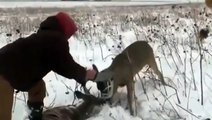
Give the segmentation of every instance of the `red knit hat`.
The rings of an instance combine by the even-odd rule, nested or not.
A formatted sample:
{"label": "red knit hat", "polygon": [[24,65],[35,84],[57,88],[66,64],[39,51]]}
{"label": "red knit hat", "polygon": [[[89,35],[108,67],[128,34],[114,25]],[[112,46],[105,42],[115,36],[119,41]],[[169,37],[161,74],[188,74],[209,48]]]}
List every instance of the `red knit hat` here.
{"label": "red knit hat", "polygon": [[68,14],[63,12],[59,12],[56,16],[56,17],[58,20],[60,25],[63,30],[65,38],[68,39],[75,33],[78,29],[74,21]]}

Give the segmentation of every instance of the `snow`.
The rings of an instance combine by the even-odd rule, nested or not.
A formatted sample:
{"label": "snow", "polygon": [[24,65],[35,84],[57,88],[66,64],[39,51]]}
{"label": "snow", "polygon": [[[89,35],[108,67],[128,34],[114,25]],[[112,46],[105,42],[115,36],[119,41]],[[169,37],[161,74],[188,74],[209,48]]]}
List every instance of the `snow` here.
{"label": "snow", "polygon": [[[200,5],[181,8],[177,7],[173,9],[170,7],[148,7],[142,8],[132,7],[125,10],[118,7],[111,9],[106,7],[94,8],[90,11],[91,8],[84,10],[72,12],[74,16],[81,28],[77,36],[73,36],[69,41],[70,48],[70,52],[76,61],[83,66],[91,67],[95,63],[100,71],[109,66],[112,62],[112,58],[133,42],[137,40],[147,40],[153,49],[158,66],[164,75],[165,81],[177,89],[180,101],[179,104],[174,88],[159,86],[159,82],[155,82],[151,73],[144,74],[145,69],[139,73],[142,79],[136,76],[135,88],[137,99],[137,116],[131,116],[128,109],[124,109],[127,107],[126,87],[118,89],[120,102],[117,106],[111,107],[107,104],[98,108],[101,110],[96,114],[87,120],[173,120],[202,120],[208,118],[212,118],[212,89],[210,88],[212,84],[211,76],[212,68],[211,62],[212,58],[211,54],[212,50],[211,41],[211,35],[203,43],[204,52],[203,57],[203,86],[204,100],[201,106],[200,73],[200,60],[198,47],[195,41],[197,40],[195,35],[194,22],[198,25],[199,29],[204,28],[208,25],[209,29],[211,26],[211,20],[212,16],[210,10],[206,9],[203,15],[199,15],[199,12],[203,10],[204,5]],[[74,98],[73,93],[77,84],[74,80],[70,80],[51,72],[44,77],[47,89],[47,96],[44,101],[46,107],[48,107],[72,104]],[[13,120],[22,120],[27,115],[26,102],[27,93],[20,92],[16,96],[13,109]],[[22,15],[21,9],[17,9],[20,13],[14,16],[0,16],[7,19],[1,19],[6,25],[9,19],[10,24],[5,28],[1,29],[0,36],[1,47],[15,40],[19,35],[14,35],[8,38],[5,34],[12,31],[8,28],[20,23],[20,21],[13,22],[15,16],[17,18]],[[35,20],[37,23],[53,12],[48,12],[41,14],[39,12],[35,14],[28,14],[22,17],[37,18],[21,23],[29,25],[26,29],[23,29],[24,37],[33,32],[33,27],[29,24]],[[96,96],[99,94],[95,82],[89,81],[86,85],[89,89],[91,86],[91,93]],[[144,90],[141,85],[141,80],[143,81],[147,93],[144,95]],[[198,89],[194,90],[194,80]],[[81,100],[75,100],[74,104],[79,103]],[[121,49],[117,48],[121,41]],[[206,11],[209,17],[205,16]],[[100,11],[105,9],[105,13]],[[76,90],[81,90],[78,86]],[[158,19],[154,20],[155,16]],[[178,22],[175,21],[179,18]],[[119,11],[122,13],[113,11]],[[184,82],[186,79],[186,85]],[[165,91],[167,91],[167,96]]]}
{"label": "snow", "polygon": [[[204,0],[110,0],[112,1],[116,1],[120,2],[125,1],[131,1],[146,2],[173,2],[174,1],[175,2],[177,1],[180,2],[178,1],[183,2],[189,2],[187,1],[192,2],[204,2]],[[9,2],[7,1],[12,2],[32,2],[30,1],[37,2],[59,2],[60,1],[61,3],[61,0],[0,0],[2,2]],[[88,1],[97,1],[95,0],[82,0],[83,2]]]}
{"label": "snow", "polygon": [[107,2],[103,1],[99,2],[85,1],[81,2],[75,1],[65,1],[61,2],[55,1],[47,1],[43,2],[41,1],[37,1],[29,2],[31,1],[25,2],[16,1],[11,2],[7,2],[5,1],[0,3],[0,8],[8,8],[25,7],[63,7],[68,8],[72,7],[87,6],[89,7],[94,6],[112,6],[110,5],[117,6],[129,6],[146,5],[155,5],[172,4],[181,3],[198,2],[204,2],[200,0],[201,1],[195,0],[191,1],[187,0],[175,0],[153,1],[120,1],[116,0],[118,1]]}

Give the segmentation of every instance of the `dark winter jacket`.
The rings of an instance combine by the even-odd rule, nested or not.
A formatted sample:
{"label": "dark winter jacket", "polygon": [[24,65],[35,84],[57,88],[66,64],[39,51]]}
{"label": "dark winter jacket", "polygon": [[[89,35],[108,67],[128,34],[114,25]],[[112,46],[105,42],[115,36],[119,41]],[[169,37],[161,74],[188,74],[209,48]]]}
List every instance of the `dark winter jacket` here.
{"label": "dark winter jacket", "polygon": [[38,81],[42,80],[43,77],[52,70],[57,73],[65,77],[72,79],[72,78],[83,85],[85,84],[86,69],[75,62],[69,52],[69,47],[68,43],[67,38],[64,34],[64,32],[59,23],[57,18],[55,16],[51,16],[44,20],[41,24],[39,29],[37,33],[33,34],[28,37],[24,38],[20,38],[14,42],[5,46],[0,49],[0,75],[7,79],[14,88],[22,91],[26,91],[33,87]]}

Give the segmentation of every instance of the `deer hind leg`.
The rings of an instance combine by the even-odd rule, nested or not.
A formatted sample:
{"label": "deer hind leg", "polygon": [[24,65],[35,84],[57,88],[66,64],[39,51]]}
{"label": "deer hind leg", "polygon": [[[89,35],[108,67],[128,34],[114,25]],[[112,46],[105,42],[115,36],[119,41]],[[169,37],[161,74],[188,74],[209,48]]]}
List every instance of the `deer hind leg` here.
{"label": "deer hind leg", "polygon": [[132,81],[128,83],[127,86],[127,96],[128,102],[130,113],[130,114],[135,116],[136,114],[136,108],[135,97],[134,82],[132,82]]}
{"label": "deer hind leg", "polygon": [[161,81],[163,85],[166,85],[166,83],[162,74],[159,70],[157,64],[155,60],[154,55],[152,55],[152,56],[149,60],[149,65],[151,69],[152,69],[155,74],[157,74],[158,77]]}

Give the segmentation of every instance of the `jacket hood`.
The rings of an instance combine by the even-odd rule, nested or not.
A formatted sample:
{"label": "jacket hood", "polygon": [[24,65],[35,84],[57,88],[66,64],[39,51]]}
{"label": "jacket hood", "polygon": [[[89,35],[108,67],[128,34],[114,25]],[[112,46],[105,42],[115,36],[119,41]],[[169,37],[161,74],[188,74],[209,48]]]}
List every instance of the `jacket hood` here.
{"label": "jacket hood", "polygon": [[64,34],[66,38],[70,38],[78,29],[73,19],[67,14],[63,12],[59,12],[56,16],[57,20],[58,20],[60,25],[63,30]]}
{"label": "jacket hood", "polygon": [[75,33],[78,29],[73,19],[67,14],[63,12],[60,12],[54,16],[50,16],[43,21],[40,25],[40,27],[38,31],[45,30],[56,30],[62,32],[65,38],[68,39]]}

